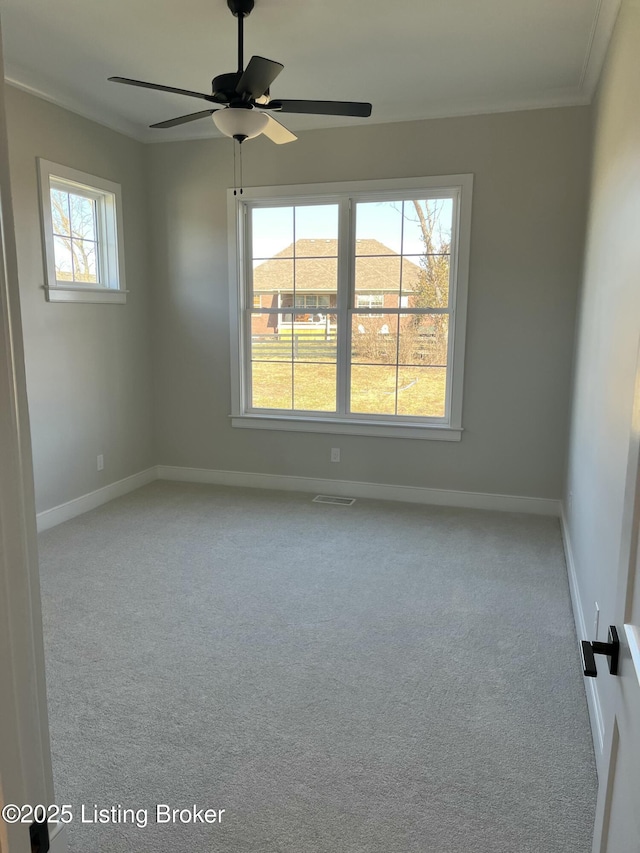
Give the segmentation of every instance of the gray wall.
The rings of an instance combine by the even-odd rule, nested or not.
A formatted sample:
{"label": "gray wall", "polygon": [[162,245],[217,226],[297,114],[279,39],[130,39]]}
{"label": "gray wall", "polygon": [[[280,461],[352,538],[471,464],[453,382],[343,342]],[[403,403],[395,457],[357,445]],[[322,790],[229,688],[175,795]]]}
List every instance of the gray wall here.
{"label": "gray wall", "polygon": [[[294,145],[278,147],[261,138],[244,147],[245,185],[265,185],[474,172],[475,178],[462,443],[240,430],[230,427],[226,190],[233,173],[232,148],[229,139],[143,145],[43,101],[8,88],[8,122],[38,510],[49,508],[156,464],[323,477],[552,498],[561,494],[565,457],[573,330],[582,251],[589,153],[589,108],[560,109],[305,132]],[[50,304],[45,302],[35,159],[38,155],[119,182],[123,188],[128,299],[127,305]],[[329,463],[330,446],[342,447],[342,463]],[[96,454],[105,454],[105,472],[96,472]]]}
{"label": "gray wall", "polygon": [[[229,423],[230,400],[226,222],[226,189],[233,176],[232,145],[229,139],[150,145],[155,327],[157,458],[161,464],[345,479],[554,498],[560,497],[564,472],[575,313],[583,244],[589,153],[589,108],[577,107],[407,123],[376,125],[302,133],[298,142],[280,147],[260,138],[244,145],[244,181],[246,186],[416,176],[468,172],[475,173],[463,427],[462,443],[322,435],[233,429]],[[342,447],[342,463],[329,463],[330,446]]]}
{"label": "gray wall", "polygon": [[[55,506],[147,468],[157,461],[153,441],[150,323],[151,294],[148,273],[148,230],[146,175],[147,148],[141,144],[44,101],[7,86],[6,92],[11,176],[16,227],[18,260],[37,505],[39,511]],[[44,279],[37,185],[36,157],[42,157],[122,184],[127,286],[130,290],[126,305],[46,303],[43,288]],[[97,472],[96,456],[104,453],[105,471]]]}
{"label": "gray wall", "polygon": [[[579,590],[587,626],[591,626],[596,600],[601,607],[600,639],[606,638],[606,627],[614,621],[614,606],[636,363],[640,333],[640,166],[640,52],[640,8],[637,3],[623,3],[602,77],[594,116],[595,128],[592,183],[584,278],[577,341],[575,386],[571,432],[566,504]],[[607,716],[611,680],[598,679],[597,687]]]}

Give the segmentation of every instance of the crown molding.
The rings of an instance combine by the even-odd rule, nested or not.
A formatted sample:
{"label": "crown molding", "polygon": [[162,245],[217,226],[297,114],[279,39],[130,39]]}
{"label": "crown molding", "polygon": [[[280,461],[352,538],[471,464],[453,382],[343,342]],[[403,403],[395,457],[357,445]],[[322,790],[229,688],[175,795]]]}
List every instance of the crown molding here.
{"label": "crown molding", "polygon": [[[430,120],[565,107],[589,105],[592,96],[583,89],[573,88],[549,93],[548,95],[531,97],[514,100],[494,100],[474,101],[450,106],[439,104],[419,115],[397,115],[381,118],[376,121],[369,120],[366,125],[346,123],[328,125],[322,128],[295,130],[296,135],[315,130],[358,127],[387,124],[426,121]],[[111,112],[106,113],[87,107],[78,99],[56,91],[33,85],[10,74],[5,77],[5,83],[11,86],[143,143],[148,144],[225,139],[214,127],[206,124],[202,131],[193,130],[189,133],[158,134],[136,125],[126,119]],[[594,85],[594,90],[601,69],[598,69]]]}
{"label": "crown molding", "polygon": [[5,84],[32,95],[117,132],[141,142],[147,141],[134,123],[110,111],[106,112],[93,107],[89,107],[80,99],[65,92],[58,91],[51,85],[46,88],[29,79],[28,73],[23,70],[7,67],[5,75]]}
{"label": "crown molding", "polygon": [[595,94],[600,78],[606,57],[608,48],[621,6],[621,0],[597,0],[593,23],[588,42],[579,85],[580,89],[590,104]]}

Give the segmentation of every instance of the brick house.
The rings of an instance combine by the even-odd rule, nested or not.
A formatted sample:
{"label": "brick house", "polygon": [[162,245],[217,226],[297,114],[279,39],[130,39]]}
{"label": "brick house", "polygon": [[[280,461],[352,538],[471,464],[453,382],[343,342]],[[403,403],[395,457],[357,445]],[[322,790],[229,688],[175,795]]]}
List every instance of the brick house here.
{"label": "brick house", "polygon": [[[337,240],[325,239],[300,239],[270,258],[257,264],[253,271],[253,308],[257,312],[261,309],[279,309],[282,313],[255,313],[252,318],[252,334],[257,335],[282,332],[284,326],[299,329],[315,325],[323,328],[332,326],[331,309],[336,307],[337,291]],[[376,239],[356,240],[355,308],[387,308],[410,307],[420,269],[417,264],[401,256]],[[383,328],[388,322],[386,315],[363,315],[363,319],[374,320]],[[285,309],[295,309],[295,317]]]}

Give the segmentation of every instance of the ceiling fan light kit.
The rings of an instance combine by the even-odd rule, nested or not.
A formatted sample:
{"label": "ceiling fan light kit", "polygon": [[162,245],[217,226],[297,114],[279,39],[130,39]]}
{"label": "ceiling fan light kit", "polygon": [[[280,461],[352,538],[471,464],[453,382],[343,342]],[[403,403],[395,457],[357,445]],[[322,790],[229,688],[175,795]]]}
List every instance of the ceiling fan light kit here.
{"label": "ceiling fan light kit", "polygon": [[248,108],[231,108],[223,110],[214,111],[212,117],[217,128],[225,135],[232,138],[241,143],[246,139],[254,138],[264,131],[269,121],[270,117],[250,107]]}

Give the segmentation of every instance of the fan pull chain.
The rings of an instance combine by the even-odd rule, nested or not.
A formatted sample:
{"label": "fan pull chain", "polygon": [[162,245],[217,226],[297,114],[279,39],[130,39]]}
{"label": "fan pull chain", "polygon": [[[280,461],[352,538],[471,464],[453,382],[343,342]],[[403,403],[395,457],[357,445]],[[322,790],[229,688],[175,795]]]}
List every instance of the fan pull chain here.
{"label": "fan pull chain", "polygon": [[[242,151],[241,142],[238,140],[237,150],[235,144],[236,140],[234,138],[234,196],[241,195],[243,194],[243,184],[242,161]],[[238,158],[235,154],[238,153]]]}
{"label": "fan pull chain", "polygon": [[233,149],[233,165],[234,187],[234,196],[237,196],[237,168],[236,147],[235,140],[232,141]]}

